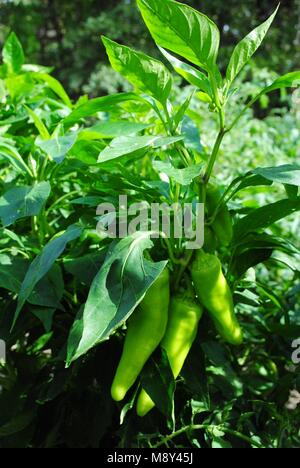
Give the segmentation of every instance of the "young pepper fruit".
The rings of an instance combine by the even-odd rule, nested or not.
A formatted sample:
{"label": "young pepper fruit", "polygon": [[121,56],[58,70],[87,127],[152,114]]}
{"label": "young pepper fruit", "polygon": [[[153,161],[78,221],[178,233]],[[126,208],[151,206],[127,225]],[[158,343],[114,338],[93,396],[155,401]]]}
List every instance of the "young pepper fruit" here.
{"label": "young pepper fruit", "polygon": [[[161,345],[166,351],[175,380],[181,371],[188,354],[196,337],[199,321],[203,312],[202,308],[199,303],[192,299],[187,295],[178,295],[172,298],[170,305],[168,325],[163,339]],[[139,416],[145,416],[155,405],[144,389],[142,389],[138,398],[136,411]]]}
{"label": "young pepper fruit", "polygon": [[146,293],[144,298],[129,320],[128,327],[124,344],[122,355],[112,384],[111,391],[112,398],[117,401],[121,401],[135,382],[144,365],[161,341],[164,335],[168,319],[169,295],[169,272],[166,267],[161,274]]}
{"label": "young pepper fruit", "polygon": [[202,250],[199,250],[196,255],[191,267],[191,272],[194,285],[199,300],[208,311],[214,322],[218,331],[224,340],[233,345],[240,345],[243,340],[243,333],[235,315],[232,294],[230,288],[222,271],[222,266],[220,261],[217,256],[206,253]]}
{"label": "young pepper fruit", "polygon": [[[223,204],[220,209],[212,225],[212,229],[214,232],[221,245],[227,246],[231,243],[233,235],[233,228],[232,219],[229,211],[227,205]],[[207,189],[207,197],[206,202],[208,210],[209,215],[213,215],[218,205],[222,195],[218,187],[214,185],[210,184]]]}

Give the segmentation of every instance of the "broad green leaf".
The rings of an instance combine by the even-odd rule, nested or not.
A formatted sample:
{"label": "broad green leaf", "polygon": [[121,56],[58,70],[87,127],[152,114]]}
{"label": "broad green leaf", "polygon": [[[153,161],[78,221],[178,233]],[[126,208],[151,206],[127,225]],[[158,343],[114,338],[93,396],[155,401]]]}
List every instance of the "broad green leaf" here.
{"label": "broad green leaf", "polygon": [[52,139],[44,140],[38,137],[35,142],[36,146],[38,147],[47,154],[58,164],[62,162],[67,154],[75,144],[77,137],[77,133],[72,133],[62,136],[58,136]]}
{"label": "broad green leaf", "polygon": [[25,217],[38,215],[50,195],[51,188],[49,182],[41,182],[30,187],[28,186],[21,186],[8,190],[0,199],[0,216],[3,226],[8,226],[12,224],[17,220]]}
{"label": "broad green leaf", "polygon": [[59,81],[50,75],[46,73],[32,73],[32,76],[35,80],[40,81],[46,83],[51,90],[58,96],[59,96],[64,103],[65,104],[70,108],[72,108],[72,103],[70,99],[62,85]]}
{"label": "broad green leaf", "polygon": [[45,140],[50,139],[50,135],[45,125],[39,116],[30,108],[26,106],[25,107],[28,113],[31,118],[41,137]]}
{"label": "broad green leaf", "polygon": [[296,165],[292,165],[288,164],[289,165],[283,165],[275,167],[257,168],[252,171],[254,173],[274,182],[277,182],[293,186],[300,186],[300,166]]}
{"label": "broad green leaf", "polygon": [[34,289],[35,285],[45,276],[52,267],[54,263],[64,250],[67,244],[68,243],[78,238],[82,232],[82,228],[71,224],[65,232],[51,240],[43,249],[41,253],[36,257],[30,265],[23,282],[21,288],[18,299],[17,309],[15,313],[13,325],[15,324],[22,308]]}
{"label": "broad green leaf", "polygon": [[98,112],[107,112],[115,108],[119,104],[129,101],[138,101],[142,99],[134,93],[120,93],[112,95],[96,98],[88,101],[81,104],[76,108],[62,121],[65,127],[71,126],[83,119],[94,115]]}
{"label": "broad green leaf", "polygon": [[3,61],[7,66],[10,73],[19,73],[24,62],[24,54],[22,46],[14,32],[11,32],[6,41],[3,48],[2,53]]}
{"label": "broad green leaf", "polygon": [[127,121],[122,121],[116,122],[112,121],[107,121],[103,122],[100,122],[92,126],[81,131],[78,136],[78,140],[103,139],[112,139],[117,137],[134,135],[152,126],[150,125]]}
{"label": "broad green leaf", "polygon": [[165,173],[168,177],[172,178],[178,183],[182,185],[186,186],[190,185],[193,180],[200,175],[203,168],[203,164],[199,164],[195,165],[182,169],[178,169],[174,167],[171,163],[159,161],[153,161],[153,166],[156,171]]}
{"label": "broad green leaf", "polygon": [[98,162],[103,163],[120,157],[138,154],[138,155],[143,154],[144,151],[148,149],[155,149],[173,144],[183,139],[183,136],[173,137],[166,137],[146,135],[147,136],[124,137],[120,137],[113,140],[99,155]]}
{"label": "broad green leaf", "polygon": [[165,105],[171,91],[172,85],[172,77],[168,69],[159,61],[140,52],[138,52],[130,48],[119,44],[103,36],[101,37],[104,44],[112,67],[123,76],[135,87],[139,90],[154,97],[158,101]]}
{"label": "broad green leaf", "polygon": [[213,71],[216,61],[218,53],[220,38],[220,33],[215,23],[203,14],[186,5],[170,0],[137,0],[137,3],[146,24],[153,38],[158,45],[178,54],[194,64],[200,66],[206,70]]}
{"label": "broad green leaf", "polygon": [[248,215],[242,218],[235,223],[234,230],[234,238],[235,242],[236,242],[247,234],[270,226],[279,220],[284,218],[300,210],[300,197],[294,200],[290,199],[285,199],[263,207],[254,210]]}
{"label": "broad green leaf", "polygon": [[233,82],[241,70],[245,66],[261,44],[269,29],[277,13],[279,6],[279,4],[274,13],[263,23],[248,34],[235,48],[231,57],[226,73],[226,78],[229,86]]}
{"label": "broad green leaf", "polygon": [[169,53],[163,48],[159,47],[160,51],[173,67],[176,72],[181,76],[189,83],[203,91],[211,96],[211,89],[210,82],[207,76],[202,72],[190,65],[181,61]]}
{"label": "broad green leaf", "polygon": [[68,353],[68,360],[67,365],[84,354],[96,345],[109,337],[115,329],[125,322],[143,298],[146,292],[167,265],[165,261],[154,263],[144,258],[143,251],[153,246],[149,232],[140,232],[112,244],[107,253],[105,261],[92,284],[82,317],[78,317],[70,334],[68,347],[72,349],[72,354]]}

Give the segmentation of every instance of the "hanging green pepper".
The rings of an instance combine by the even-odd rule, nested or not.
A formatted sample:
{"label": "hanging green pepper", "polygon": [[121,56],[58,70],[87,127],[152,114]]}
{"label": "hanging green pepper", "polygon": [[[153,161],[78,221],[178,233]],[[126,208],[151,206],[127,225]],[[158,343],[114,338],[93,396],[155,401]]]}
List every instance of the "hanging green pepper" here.
{"label": "hanging green pepper", "polygon": [[203,250],[199,250],[191,267],[191,272],[195,289],[198,296],[199,300],[208,311],[213,319],[217,329],[221,336],[228,342],[234,345],[238,345],[242,343],[243,339],[243,333],[235,315],[232,295],[231,291],[222,271],[222,266],[220,261],[217,256],[205,253]]}
{"label": "hanging green pepper", "polygon": [[111,389],[112,398],[117,401],[121,401],[135,382],[145,363],[161,341],[165,332],[168,319],[169,293],[169,273],[166,267],[163,272],[148,290],[143,300],[130,318],[122,354]]}
{"label": "hanging green pepper", "polygon": [[[199,303],[189,297],[189,294],[175,296],[171,301],[170,306],[168,323],[165,335],[161,343],[167,354],[172,371],[175,379],[177,378],[182,368],[193,343],[197,333],[198,324],[203,312],[202,308]],[[143,388],[137,400],[137,413],[140,417],[146,415],[155,405]]]}

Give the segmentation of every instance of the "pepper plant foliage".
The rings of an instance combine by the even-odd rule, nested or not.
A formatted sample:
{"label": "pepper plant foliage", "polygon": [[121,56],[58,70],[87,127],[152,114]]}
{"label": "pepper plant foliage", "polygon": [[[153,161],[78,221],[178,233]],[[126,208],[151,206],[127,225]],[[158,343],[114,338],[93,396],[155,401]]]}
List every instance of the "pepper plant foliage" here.
{"label": "pepper plant foliage", "polygon": [[[259,273],[266,267],[273,280],[281,281],[282,256],[293,259],[300,253],[291,240],[280,236],[278,221],[300,211],[300,168],[295,161],[275,167],[258,167],[239,173],[239,160],[232,164],[236,171],[229,186],[220,186],[223,195],[212,217],[206,215],[206,225],[210,226],[224,205],[228,204],[234,223],[231,245],[216,250],[234,294],[236,310],[245,333],[244,344],[234,349],[220,340],[206,313],[200,323],[198,335],[175,387],[167,357],[158,351],[150,358],[141,375],[142,385],[158,405],[148,417],[138,419],[133,408],[137,392],[136,385],[123,405],[111,401],[110,388],[123,343],[127,320],[166,265],[171,273],[171,296],[183,285],[194,253],[185,249],[185,239],[150,238],[150,232],[142,232],[114,240],[96,233],[96,207],[103,202],[118,204],[119,194],[127,195],[131,202],[205,202],[208,184],[215,181],[215,168],[223,141],[253,105],[264,95],[282,89],[300,87],[300,71],[293,71],[270,82],[247,102],[230,108],[231,99],[239,90],[235,80],[261,44],[276,15],[277,10],[235,47],[224,77],[217,65],[221,37],[217,25],[203,14],[183,4],[168,0],[137,0],[138,7],[151,35],[162,53],[162,62],[103,37],[111,66],[133,85],[133,91],[91,99],[84,95],[74,104],[62,86],[51,74],[52,69],[26,63],[22,47],[13,31],[4,45],[0,70],[0,217],[2,223],[0,242],[0,339],[7,343],[7,359],[0,372],[0,447],[145,447],[161,445],[207,447],[291,447],[300,445],[297,410],[293,415],[284,408],[290,389],[299,386],[299,371],[288,372],[292,340],[300,336],[300,323],[296,316],[299,293],[299,269],[285,259],[286,268],[291,270],[279,296]],[[206,117],[218,127],[215,141],[211,148],[202,142],[192,102],[206,102]],[[243,192],[252,188],[273,194],[273,202],[260,207],[255,203],[242,205]],[[190,92],[180,103],[173,92],[173,68],[190,86]]]}

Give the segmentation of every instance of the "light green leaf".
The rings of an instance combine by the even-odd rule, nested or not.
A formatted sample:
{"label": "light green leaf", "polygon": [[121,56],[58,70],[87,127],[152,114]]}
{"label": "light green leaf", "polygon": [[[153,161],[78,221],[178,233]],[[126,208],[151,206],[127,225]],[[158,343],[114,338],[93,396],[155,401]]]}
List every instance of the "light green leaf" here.
{"label": "light green leaf", "polygon": [[71,224],[65,232],[51,240],[43,249],[41,253],[33,260],[26,274],[19,293],[17,307],[14,318],[13,326],[14,326],[22,308],[34,289],[35,285],[45,276],[52,267],[54,263],[64,250],[67,243],[76,239],[82,234],[82,228]]}
{"label": "light green leaf", "polygon": [[58,96],[59,96],[64,103],[65,104],[69,107],[72,108],[72,103],[70,99],[62,85],[59,81],[50,75],[46,73],[32,73],[32,76],[35,80],[40,81],[46,83],[51,90]]}
{"label": "light green leaf", "polygon": [[50,195],[51,188],[49,182],[41,182],[31,187],[25,186],[16,187],[7,191],[0,199],[0,215],[1,221],[4,226],[8,226],[12,224],[17,220],[29,216],[37,216]]}
{"label": "light green leaf", "polygon": [[279,4],[274,13],[263,23],[255,29],[248,34],[235,48],[231,57],[226,73],[226,77],[229,85],[231,84],[244,66],[245,66],[261,44],[269,29],[277,13],[279,6]]}
{"label": "light green leaf", "polygon": [[89,294],[83,313],[78,316],[70,333],[68,345],[68,365],[88,351],[93,347],[110,336],[114,330],[125,322],[143,298],[145,293],[165,268],[167,262],[154,263],[144,258],[143,251],[150,248],[154,245],[150,239],[150,232],[140,232],[112,244],[108,252],[104,263],[93,282]]}
{"label": "light green leaf", "polygon": [[3,61],[7,66],[10,73],[19,73],[24,62],[24,54],[22,46],[14,32],[12,32],[8,37],[4,45],[2,52]]}
{"label": "light green leaf", "polygon": [[50,139],[50,135],[45,125],[38,115],[31,109],[29,107],[25,106],[26,109],[29,115],[33,121],[35,126],[37,129],[41,137],[45,140]]}
{"label": "light green leaf", "polygon": [[178,169],[174,167],[171,163],[168,163],[160,161],[153,161],[153,166],[156,171],[165,173],[167,176],[172,178],[178,183],[182,185],[186,186],[190,185],[193,180],[200,175],[203,168],[203,164],[199,164],[182,169]]}
{"label": "light green leaf", "polygon": [[56,137],[49,140],[42,140],[39,136],[35,142],[36,146],[43,150],[47,154],[58,164],[62,162],[67,154],[71,149],[75,143],[77,138],[77,133],[70,133],[72,134]]}
{"label": "light green leaf", "polygon": [[144,151],[148,149],[155,149],[173,144],[183,139],[183,136],[173,137],[167,137],[155,136],[145,135],[147,136],[124,137],[120,137],[113,140],[99,155],[98,162],[103,163],[123,156],[136,155],[144,154]]}
{"label": "light green leaf", "polygon": [[138,52],[130,48],[119,44],[103,36],[101,37],[104,44],[112,67],[123,76],[135,87],[139,90],[154,97],[157,100],[163,104],[165,104],[170,94],[172,86],[172,77],[168,69],[159,61],[140,52]]}
{"label": "light green leaf", "polygon": [[0,157],[4,158],[9,160],[14,167],[20,172],[27,172],[32,178],[32,174],[29,168],[24,161],[22,157],[14,146],[14,141],[6,138],[0,138]]}
{"label": "light green leaf", "polygon": [[203,14],[186,5],[170,0],[137,0],[137,3],[146,24],[153,38],[158,45],[178,54],[194,64],[199,66],[207,70],[212,70],[216,62],[219,48],[220,34],[218,29],[215,23]]}

